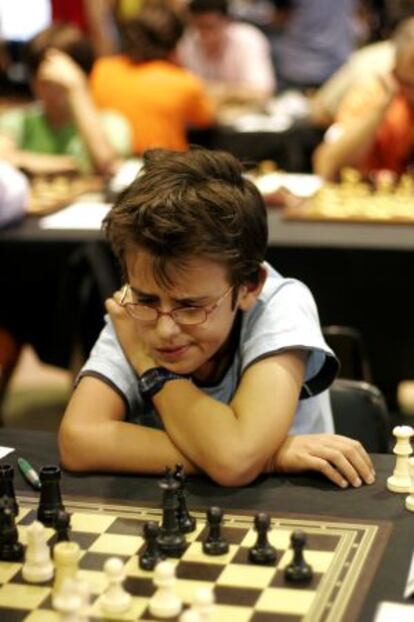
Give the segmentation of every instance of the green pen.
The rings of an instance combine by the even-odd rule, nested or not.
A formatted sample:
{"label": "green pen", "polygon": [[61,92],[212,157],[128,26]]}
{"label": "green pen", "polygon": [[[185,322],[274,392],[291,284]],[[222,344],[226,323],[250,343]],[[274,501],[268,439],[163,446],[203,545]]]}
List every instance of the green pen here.
{"label": "green pen", "polygon": [[17,460],[18,466],[21,472],[30,485],[38,491],[41,487],[41,482],[39,476],[35,470],[28,461],[23,458],[19,457]]}

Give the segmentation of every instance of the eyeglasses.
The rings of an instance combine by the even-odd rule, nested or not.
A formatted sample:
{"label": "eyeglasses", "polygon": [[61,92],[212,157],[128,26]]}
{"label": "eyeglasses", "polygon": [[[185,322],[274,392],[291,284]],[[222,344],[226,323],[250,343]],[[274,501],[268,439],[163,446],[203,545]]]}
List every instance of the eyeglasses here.
{"label": "eyeglasses", "polygon": [[207,321],[210,314],[215,311],[233,289],[233,286],[227,289],[225,293],[211,306],[207,307],[192,307],[192,306],[176,308],[168,312],[164,312],[154,307],[139,303],[126,302],[127,294],[131,294],[130,284],[126,284],[122,291],[120,305],[126,308],[127,312],[133,318],[145,322],[156,322],[160,316],[170,316],[177,324],[185,326],[193,326],[202,324]]}

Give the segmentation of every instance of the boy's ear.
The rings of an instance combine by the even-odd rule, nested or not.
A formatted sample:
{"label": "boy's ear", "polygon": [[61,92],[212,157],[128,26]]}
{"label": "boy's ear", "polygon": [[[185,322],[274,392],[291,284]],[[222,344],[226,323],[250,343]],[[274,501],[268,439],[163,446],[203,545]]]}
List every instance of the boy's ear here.
{"label": "boy's ear", "polygon": [[259,280],[255,283],[247,283],[241,286],[239,290],[238,308],[242,310],[242,311],[246,311],[252,308],[261,292],[267,277],[267,272],[264,266],[262,265],[259,270]]}

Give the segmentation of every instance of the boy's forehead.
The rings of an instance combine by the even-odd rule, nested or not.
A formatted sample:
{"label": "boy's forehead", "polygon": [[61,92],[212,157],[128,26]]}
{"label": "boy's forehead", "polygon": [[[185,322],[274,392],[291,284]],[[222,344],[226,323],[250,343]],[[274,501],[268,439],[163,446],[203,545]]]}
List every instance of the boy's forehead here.
{"label": "boy's forehead", "polygon": [[221,263],[206,257],[200,257],[196,255],[187,257],[181,260],[177,259],[166,261],[164,270],[165,274],[161,275],[158,262],[149,252],[139,248],[130,248],[126,253],[126,260],[127,274],[130,284],[138,289],[153,288],[158,288],[166,290],[187,290],[204,292],[206,288],[214,294],[219,286],[230,284],[227,268]]}

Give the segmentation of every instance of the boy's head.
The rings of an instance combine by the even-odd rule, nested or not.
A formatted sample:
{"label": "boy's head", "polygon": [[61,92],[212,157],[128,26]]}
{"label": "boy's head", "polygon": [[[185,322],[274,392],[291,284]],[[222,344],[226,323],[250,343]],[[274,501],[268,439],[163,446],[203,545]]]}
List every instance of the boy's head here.
{"label": "boy's head", "polygon": [[106,233],[126,275],[126,251],[133,246],[148,252],[153,258],[153,270],[156,281],[167,286],[171,283],[171,270],[184,269],[188,260],[197,257],[206,258],[225,266],[229,284],[236,287],[249,282],[257,282],[267,246],[267,216],[263,199],[254,184],[244,176],[241,164],[230,154],[199,149],[186,152],[177,152],[166,150],[148,150],[144,157],[144,166],[137,178],[114,206],[105,221]]}
{"label": "boy's head", "polygon": [[94,61],[94,55],[92,46],[89,40],[77,27],[67,24],[59,23],[55,23],[39,33],[28,42],[25,49],[25,62],[32,78],[36,77],[37,72],[47,53],[51,49],[56,49],[67,54],[79,65],[86,74],[90,74]]}
{"label": "boy's head", "polygon": [[229,21],[228,12],[228,4],[227,0],[190,0],[188,6],[189,20],[191,25],[198,34],[199,41],[206,54],[210,56],[219,56],[224,42]]}
{"label": "boy's head", "polygon": [[181,374],[190,374],[202,381],[212,381],[230,355],[231,336],[238,310],[246,311],[254,305],[264,283],[265,273],[262,266],[267,242],[267,223],[265,206],[257,189],[242,173],[241,165],[229,154],[196,149],[185,153],[162,150],[145,153],[143,170],[132,185],[113,207],[105,221],[106,232],[114,250],[121,262],[129,285],[124,290],[122,301],[130,315],[138,322],[139,332],[146,345],[146,350],[157,364]]}
{"label": "boy's head", "polygon": [[123,51],[133,62],[138,62],[167,59],[174,50],[183,33],[184,25],[182,20],[173,9],[161,3],[148,3],[139,12],[136,17],[124,21],[119,23]]}

